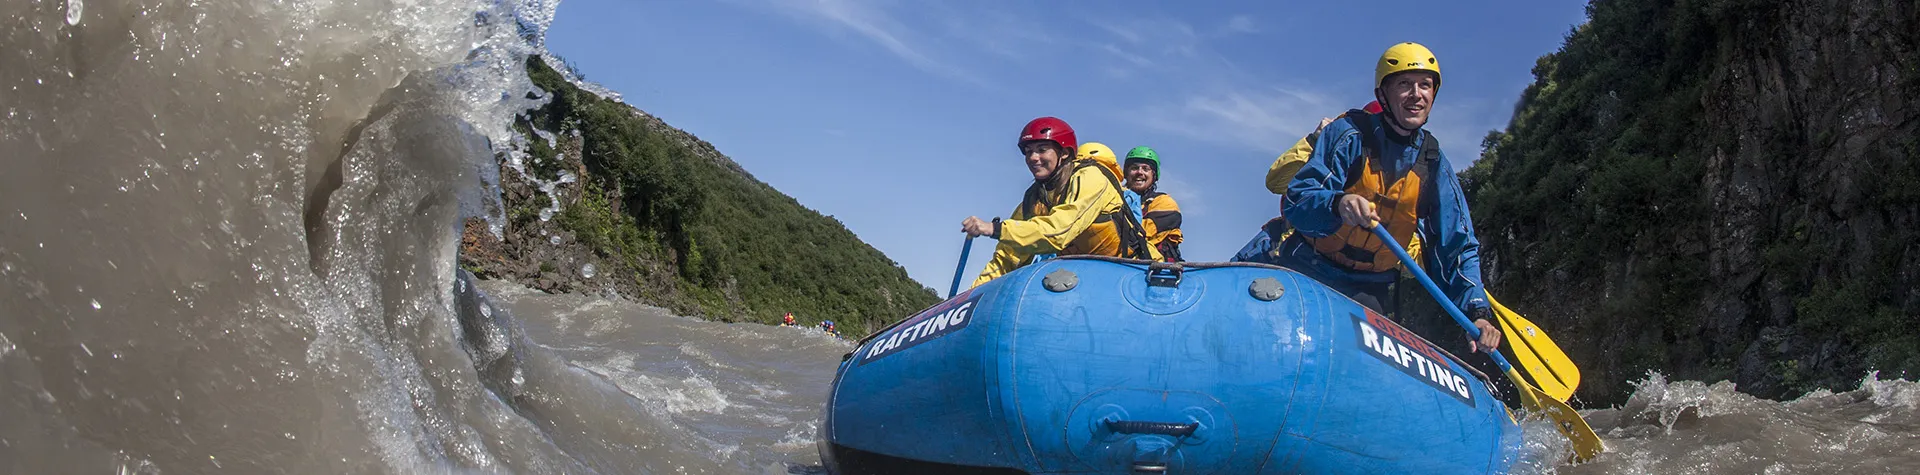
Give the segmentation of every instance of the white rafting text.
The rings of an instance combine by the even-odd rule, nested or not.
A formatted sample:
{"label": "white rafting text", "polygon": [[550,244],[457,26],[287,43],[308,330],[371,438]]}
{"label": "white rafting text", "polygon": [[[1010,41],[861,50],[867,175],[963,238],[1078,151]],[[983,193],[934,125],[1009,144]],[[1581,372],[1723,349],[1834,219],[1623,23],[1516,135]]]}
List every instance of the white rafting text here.
{"label": "white rafting text", "polygon": [[1355,318],[1356,330],[1362,347],[1375,356],[1411,376],[1469,405],[1474,405],[1472,390],[1465,377],[1453,369],[1439,350],[1429,343],[1394,323],[1368,311],[1366,320]]}

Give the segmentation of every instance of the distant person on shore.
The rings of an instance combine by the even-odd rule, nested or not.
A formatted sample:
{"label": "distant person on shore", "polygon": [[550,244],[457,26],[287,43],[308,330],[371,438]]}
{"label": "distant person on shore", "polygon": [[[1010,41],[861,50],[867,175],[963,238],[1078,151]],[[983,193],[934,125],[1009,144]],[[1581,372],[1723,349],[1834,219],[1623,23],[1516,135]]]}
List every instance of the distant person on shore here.
{"label": "distant person on shore", "polygon": [[1179,246],[1184,238],[1180,228],[1182,219],[1178,204],[1171,196],[1158,190],[1158,184],[1161,174],[1160,158],[1155,150],[1149,147],[1142,146],[1131,149],[1126,155],[1124,167],[1127,189],[1140,197],[1141,222],[1149,243],[1167,262],[1181,262]]}
{"label": "distant person on shore", "polygon": [[782,326],[797,326],[794,316],[791,312],[787,312],[784,316]]}
{"label": "distant person on shore", "polygon": [[962,232],[972,237],[989,236],[998,240],[993,256],[972,285],[977,286],[1033,262],[1035,255],[1098,255],[1157,260],[1161,257],[1147,242],[1140,224],[1124,206],[1119,178],[1095,160],[1076,158],[1078,145],[1073,129],[1059,118],[1041,117],[1030,122],[1022,129],[1017,145],[1033,178],[1020,203],[1008,219],[988,221],[972,215],[962,221]]}

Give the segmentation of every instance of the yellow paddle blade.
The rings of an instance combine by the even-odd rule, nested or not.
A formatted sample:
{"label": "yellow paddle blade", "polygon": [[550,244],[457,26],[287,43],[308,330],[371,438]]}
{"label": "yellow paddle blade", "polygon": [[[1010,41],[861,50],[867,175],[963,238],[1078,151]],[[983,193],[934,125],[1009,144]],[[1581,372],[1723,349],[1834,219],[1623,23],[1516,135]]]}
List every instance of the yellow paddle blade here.
{"label": "yellow paddle blade", "polygon": [[1488,298],[1505,338],[1510,342],[1509,347],[1515,356],[1514,361],[1536,383],[1541,391],[1557,401],[1566,401],[1578,386],[1581,376],[1578,368],[1544,331],[1520,315],[1501,304],[1489,293]]}
{"label": "yellow paddle blade", "polygon": [[1516,370],[1508,369],[1506,375],[1514,383],[1520,394],[1523,404],[1528,410],[1544,414],[1553,421],[1554,425],[1571,443],[1573,450],[1573,461],[1583,462],[1592,460],[1605,450],[1602,441],[1585,420],[1572,408],[1563,402],[1554,399],[1528,384],[1520,376]]}

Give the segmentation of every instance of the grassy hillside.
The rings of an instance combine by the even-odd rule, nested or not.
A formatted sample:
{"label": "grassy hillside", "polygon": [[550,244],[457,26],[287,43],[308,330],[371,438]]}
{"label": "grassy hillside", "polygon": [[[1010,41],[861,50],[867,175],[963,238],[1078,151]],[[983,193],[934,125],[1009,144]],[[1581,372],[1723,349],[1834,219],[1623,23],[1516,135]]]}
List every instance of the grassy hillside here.
{"label": "grassy hillside", "polygon": [[[808,323],[830,318],[855,332],[906,316],[937,301],[935,293],[911,280],[903,268],[855,236],[841,222],[807,208],[757,179],[705,142],[628,105],[591,94],[570,83],[538,57],[527,64],[534,83],[551,94],[551,101],[518,124],[528,139],[526,171],[543,180],[553,180],[568,172],[579,177],[576,183],[560,185],[563,204],[548,224],[539,218],[540,210],[553,202],[546,192],[531,192],[518,201],[508,192],[509,230],[556,227],[610,268],[639,298],[683,312],[732,321],[776,322],[788,310]],[[552,145],[532,132],[537,128],[557,138]]]}

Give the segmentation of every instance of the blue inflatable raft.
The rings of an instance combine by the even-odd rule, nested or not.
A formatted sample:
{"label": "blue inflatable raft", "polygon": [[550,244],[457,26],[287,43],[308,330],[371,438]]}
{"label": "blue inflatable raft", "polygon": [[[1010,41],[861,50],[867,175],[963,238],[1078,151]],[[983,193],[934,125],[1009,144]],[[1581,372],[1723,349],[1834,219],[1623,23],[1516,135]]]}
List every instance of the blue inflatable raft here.
{"label": "blue inflatable raft", "polygon": [[1315,281],[1283,268],[1249,264],[1170,265],[1096,258],[1063,258],[1040,262],[958,295],[868,337],[840,364],[820,427],[820,454],[828,470],[841,475],[974,473],[1005,474],[1160,473],[1181,474],[1382,473],[1502,473],[1517,461],[1522,431],[1478,375],[1453,356]]}

